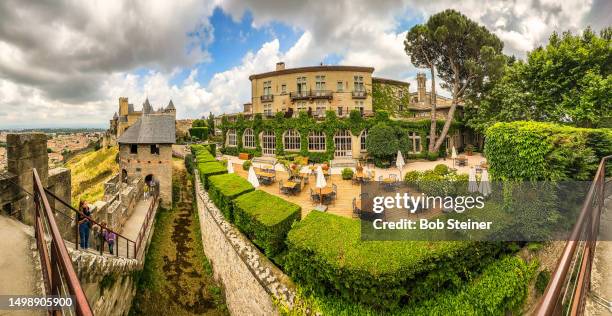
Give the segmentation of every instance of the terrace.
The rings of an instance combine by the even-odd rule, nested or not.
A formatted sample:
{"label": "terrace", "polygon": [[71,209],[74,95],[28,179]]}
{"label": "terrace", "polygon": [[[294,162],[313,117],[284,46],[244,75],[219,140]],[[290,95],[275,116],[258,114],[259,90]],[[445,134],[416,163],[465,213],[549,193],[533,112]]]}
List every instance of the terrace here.
{"label": "terrace", "polygon": [[[261,175],[265,169],[273,169],[274,178],[267,184],[260,183],[259,189],[283,198],[302,207],[302,219],[320,204],[311,199],[311,188],[316,195],[319,190],[315,186],[316,176],[311,173],[308,166],[302,167],[300,173],[307,179],[300,191],[290,194],[282,193],[279,185],[290,182],[288,173],[283,165],[279,164],[273,166],[262,163],[254,163],[253,166]],[[330,167],[328,176],[326,176],[327,185],[326,189],[331,189],[334,184],[336,188],[336,198],[328,203],[326,212],[349,218],[353,217],[353,199],[360,200],[361,185],[350,180],[343,180],[341,174],[343,167]],[[472,156],[466,156],[466,163],[460,166],[451,159],[432,161],[409,161],[402,171],[402,175],[410,171],[424,171],[433,169],[436,165],[443,164],[455,169],[460,174],[467,174],[471,167],[478,166],[486,159],[479,153]],[[381,178],[387,180],[394,176],[401,179],[399,170],[395,167],[383,169],[372,166],[364,166],[364,174],[372,173],[376,182]],[[222,158],[233,164],[234,173],[246,179],[248,178],[248,171],[243,170],[242,165],[246,161],[234,156],[224,155]],[[405,217],[405,213],[396,215],[401,216]]]}

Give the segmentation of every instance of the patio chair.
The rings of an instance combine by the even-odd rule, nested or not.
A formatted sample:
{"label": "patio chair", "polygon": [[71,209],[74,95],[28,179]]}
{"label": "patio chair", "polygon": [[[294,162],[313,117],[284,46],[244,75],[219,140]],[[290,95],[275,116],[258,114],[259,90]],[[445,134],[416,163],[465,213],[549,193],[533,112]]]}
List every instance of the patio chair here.
{"label": "patio chair", "polygon": [[361,213],[361,210],[357,207],[356,202],[356,198],[353,198],[352,202],[353,216],[354,217],[359,218]]}
{"label": "patio chair", "polygon": [[320,201],[320,199],[319,195],[314,192],[312,188],[310,188],[310,196],[313,203],[319,203]]}
{"label": "patio chair", "polygon": [[336,200],[337,196],[337,186],[336,184],[332,184],[332,191],[331,198],[334,202]]}
{"label": "patio chair", "polygon": [[389,177],[391,179],[395,182],[399,181],[398,180],[398,178],[396,174],[390,174]]}
{"label": "patio chair", "polygon": [[284,194],[289,194],[288,190],[284,186],[284,182],[285,181],[281,180],[279,182],[279,191]]}

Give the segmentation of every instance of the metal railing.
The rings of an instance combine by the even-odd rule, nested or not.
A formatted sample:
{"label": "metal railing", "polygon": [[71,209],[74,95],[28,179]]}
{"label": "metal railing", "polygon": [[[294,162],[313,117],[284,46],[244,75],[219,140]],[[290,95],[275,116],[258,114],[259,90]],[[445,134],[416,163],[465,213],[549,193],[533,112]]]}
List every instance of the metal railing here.
{"label": "metal railing", "polygon": [[612,155],[602,158],[579,215],[549,283],[540,301],[536,314],[540,316],[555,315],[583,315],[587,296],[590,289],[591,273],[599,231],[600,218],[606,197],[610,195],[606,187],[606,164],[612,159]]}
{"label": "metal railing", "polygon": [[270,94],[265,94],[260,96],[260,100],[263,102],[269,102],[273,101],[274,97],[274,95]]}
{"label": "metal railing", "polygon": [[290,92],[290,96],[291,100],[312,99],[331,99],[333,96],[333,92],[330,90],[311,90],[307,91],[304,91]]}
{"label": "metal railing", "polygon": [[143,242],[146,237],[146,232],[148,231],[156,212],[159,193],[156,190],[153,195],[151,204],[150,204],[142,226],[141,227],[138,234],[135,245],[135,256],[139,256]]}
{"label": "metal railing", "polygon": [[[109,228],[100,224],[91,217],[85,215],[81,212],[73,207],[68,203],[59,198],[52,192],[46,189],[44,190],[47,194],[73,212],[77,218],[85,218],[91,223],[91,227],[87,231],[88,237],[94,245],[94,250],[99,251],[100,255],[103,255],[105,250],[105,244],[101,234],[104,231],[115,234],[115,239],[112,251],[112,253],[108,247],[108,253],[119,257],[130,258],[136,258],[136,242]],[[79,249],[81,236],[80,235],[78,221],[74,227],[74,238],[75,242],[74,245],[75,249]]]}
{"label": "metal railing", "polygon": [[[40,258],[46,294],[49,295],[72,296],[74,301],[74,312],[78,315],[93,315],[85,294],[73,266],[65,244],[57,225],[43,186],[36,169],[33,169],[34,196],[35,210],[35,219],[34,228],[37,247]],[[64,313],[56,310],[57,314],[62,314]]]}

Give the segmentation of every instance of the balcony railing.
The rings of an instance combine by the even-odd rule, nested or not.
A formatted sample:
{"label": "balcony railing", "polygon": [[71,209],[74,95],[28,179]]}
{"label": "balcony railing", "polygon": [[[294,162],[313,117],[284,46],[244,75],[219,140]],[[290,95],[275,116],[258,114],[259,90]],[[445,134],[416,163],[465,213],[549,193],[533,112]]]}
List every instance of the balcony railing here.
{"label": "balcony railing", "polygon": [[267,95],[262,95],[260,96],[260,100],[263,102],[272,102],[274,98],[274,95],[272,94],[265,94]]}
{"label": "balcony railing", "polygon": [[612,195],[612,180],[606,178],[606,164],[612,160],[612,156],[607,156],[602,159],[590,187],[570,236],[567,241],[550,281],[541,299],[535,315],[541,316],[556,315],[584,315],[585,304],[590,290],[591,274],[600,227],[600,217],[605,208],[604,202]]}
{"label": "balcony railing", "polygon": [[333,93],[331,90],[309,90],[311,91],[306,91],[290,92],[290,97],[292,101],[296,100],[313,99],[332,99]]}
{"label": "balcony railing", "polygon": [[367,97],[367,93],[364,89],[363,91],[352,91],[352,98],[355,99],[365,99]]}

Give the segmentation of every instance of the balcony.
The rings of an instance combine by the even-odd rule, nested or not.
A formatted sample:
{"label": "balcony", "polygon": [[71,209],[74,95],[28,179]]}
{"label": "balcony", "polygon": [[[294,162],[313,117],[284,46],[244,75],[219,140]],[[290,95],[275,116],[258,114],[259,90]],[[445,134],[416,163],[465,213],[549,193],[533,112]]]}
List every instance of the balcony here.
{"label": "balcony", "polygon": [[308,100],[317,99],[332,99],[333,94],[331,90],[309,90],[311,91],[306,91],[290,92],[290,97],[292,101],[310,99]]}
{"label": "balcony", "polygon": [[355,99],[365,99],[367,96],[367,92],[364,90],[360,91],[352,91],[352,98]]}
{"label": "balcony", "polygon": [[265,95],[261,95],[260,98],[261,102],[272,102],[274,98],[274,95],[272,94],[269,94]]}

